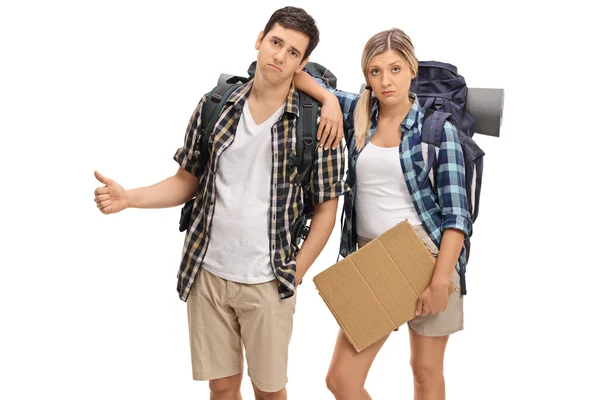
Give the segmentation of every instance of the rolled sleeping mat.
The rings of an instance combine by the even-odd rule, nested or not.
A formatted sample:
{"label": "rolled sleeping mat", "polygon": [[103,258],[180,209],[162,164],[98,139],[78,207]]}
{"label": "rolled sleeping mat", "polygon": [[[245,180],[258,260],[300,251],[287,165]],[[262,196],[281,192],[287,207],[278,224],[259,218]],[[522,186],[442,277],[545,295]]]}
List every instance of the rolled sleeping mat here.
{"label": "rolled sleeping mat", "polygon": [[500,128],[502,123],[504,96],[504,89],[486,88],[468,88],[467,97],[467,111],[475,117],[475,133],[498,137],[500,136]]}
{"label": "rolled sleeping mat", "polygon": [[218,84],[226,83],[227,80],[234,77],[234,75],[229,74],[221,73],[218,80]]}
{"label": "rolled sleeping mat", "polygon": [[[500,128],[502,123],[504,96],[504,89],[484,88],[468,88],[467,97],[467,111],[473,115],[476,121],[475,128],[475,133],[496,137],[500,137]],[[359,94],[365,90],[366,84],[362,83]]]}

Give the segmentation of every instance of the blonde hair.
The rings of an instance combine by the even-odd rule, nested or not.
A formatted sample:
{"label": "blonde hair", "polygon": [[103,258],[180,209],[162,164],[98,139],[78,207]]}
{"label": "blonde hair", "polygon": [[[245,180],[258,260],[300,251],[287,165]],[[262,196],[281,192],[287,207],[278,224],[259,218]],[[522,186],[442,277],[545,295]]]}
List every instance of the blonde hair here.
{"label": "blonde hair", "polygon": [[[368,66],[373,57],[390,50],[396,50],[405,60],[415,75],[418,70],[418,61],[415,55],[413,45],[410,37],[401,30],[393,27],[392,29],[380,32],[371,37],[364,47],[362,55],[361,64],[364,76],[368,86]],[[370,120],[372,109],[371,90],[365,90],[360,97],[354,113],[354,124],[357,150],[361,150],[364,147],[368,130],[370,126]]]}

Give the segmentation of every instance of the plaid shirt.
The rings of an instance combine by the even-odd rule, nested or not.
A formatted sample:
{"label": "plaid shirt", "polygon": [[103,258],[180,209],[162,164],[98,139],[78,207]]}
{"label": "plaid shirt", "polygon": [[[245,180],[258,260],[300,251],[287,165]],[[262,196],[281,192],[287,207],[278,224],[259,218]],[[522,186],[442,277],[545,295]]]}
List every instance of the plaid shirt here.
{"label": "plaid shirt", "polygon": [[[210,158],[207,167],[200,169],[194,156],[195,144],[199,140],[202,106],[207,100],[207,96],[203,97],[191,118],[186,131],[184,146],[178,149],[173,157],[182,168],[199,178],[198,190],[191,216],[190,226],[186,234],[178,278],[177,288],[181,300],[186,302],[209,245],[211,223],[215,209],[217,168],[220,155],[234,142],[237,127],[244,105],[250,92],[252,80],[236,89],[231,95],[225,105],[212,133]],[[294,249],[292,245],[292,230],[294,222],[301,214],[303,207],[302,187],[296,183],[297,168],[294,164],[296,149],[296,122],[299,115],[299,98],[293,84],[288,94],[283,114],[271,129],[272,143],[272,165],[270,205],[270,249],[271,266],[278,281],[278,289],[281,299],[291,297],[295,291],[296,262]],[[312,168],[309,189],[316,204],[339,196],[350,189],[343,179],[344,159],[343,147],[339,146],[337,150],[325,150],[317,145]]]}
{"label": "plaid shirt", "polygon": [[[430,166],[426,165],[423,156],[421,140],[421,132],[425,110],[421,107],[417,97],[411,93],[413,104],[401,125],[403,133],[399,149],[399,158],[412,201],[422,223],[434,243],[439,249],[443,233],[446,229],[451,228],[463,231],[466,237],[471,237],[472,225],[466,194],[465,171],[463,152],[456,129],[450,122],[444,124],[444,132],[438,154],[437,191],[434,191],[429,183]],[[356,148],[353,114],[358,101],[359,95],[336,90],[324,84],[322,80],[315,78],[319,84],[335,94],[340,103],[344,118],[344,130],[349,150],[349,165],[346,182],[353,188],[345,197],[344,204],[345,219],[342,223],[342,235],[340,253],[344,257],[357,250],[356,223],[354,211],[354,200],[356,193],[356,162],[360,153]],[[366,138],[367,144],[377,129],[379,108],[378,100],[373,95],[370,128]],[[461,277],[461,292],[466,295],[466,288],[464,275],[466,268],[466,248],[464,243],[456,267]]]}

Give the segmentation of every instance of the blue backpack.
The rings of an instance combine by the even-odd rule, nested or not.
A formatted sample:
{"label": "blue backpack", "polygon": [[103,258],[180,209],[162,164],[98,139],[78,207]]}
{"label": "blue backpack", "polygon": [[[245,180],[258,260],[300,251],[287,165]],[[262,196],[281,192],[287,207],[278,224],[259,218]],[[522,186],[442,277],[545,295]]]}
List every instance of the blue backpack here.
{"label": "blue backpack", "polygon": [[[410,90],[417,95],[421,105],[425,110],[425,116],[421,133],[424,159],[427,164],[431,163],[434,172],[430,176],[431,186],[436,192],[437,186],[435,180],[437,173],[437,155],[441,142],[444,124],[448,119],[457,129],[464,155],[466,179],[466,188],[469,210],[472,222],[475,222],[478,215],[482,180],[484,151],[479,147],[473,139],[475,124],[475,117],[467,111],[467,93],[468,89],[464,77],[459,74],[455,66],[447,63],[432,61],[419,62],[417,78],[412,81]],[[465,238],[466,254],[468,261],[470,250],[470,238]]]}

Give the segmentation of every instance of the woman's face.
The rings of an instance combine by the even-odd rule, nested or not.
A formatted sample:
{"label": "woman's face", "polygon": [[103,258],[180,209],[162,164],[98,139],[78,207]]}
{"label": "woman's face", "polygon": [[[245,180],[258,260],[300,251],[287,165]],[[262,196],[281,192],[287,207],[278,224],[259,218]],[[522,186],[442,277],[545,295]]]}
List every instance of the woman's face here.
{"label": "woman's face", "polygon": [[394,106],[408,101],[409,92],[411,80],[415,77],[405,59],[397,52],[393,50],[389,50],[372,58],[368,66],[367,72],[368,80],[373,92],[381,104],[388,106]]}

